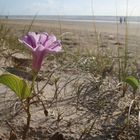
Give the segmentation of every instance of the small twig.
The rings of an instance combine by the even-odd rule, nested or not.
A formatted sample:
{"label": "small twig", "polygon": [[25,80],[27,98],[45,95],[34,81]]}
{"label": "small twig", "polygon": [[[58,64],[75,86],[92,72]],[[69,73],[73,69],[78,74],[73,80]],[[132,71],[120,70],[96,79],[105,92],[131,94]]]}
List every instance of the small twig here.
{"label": "small twig", "polygon": [[15,127],[14,129],[11,124],[6,120],[5,121],[6,123],[13,132],[16,133]]}
{"label": "small twig", "polygon": [[97,119],[97,117],[96,117],[93,122],[91,126],[90,127],[89,129],[88,127],[84,129],[83,133],[81,135],[78,140],[85,140],[85,138],[89,135],[93,128]]}
{"label": "small twig", "polygon": [[54,74],[54,70],[49,76],[48,80],[46,82],[42,88],[40,90],[38,89],[39,90],[37,94],[43,93],[42,92],[44,89],[48,84],[50,80],[50,77]]}

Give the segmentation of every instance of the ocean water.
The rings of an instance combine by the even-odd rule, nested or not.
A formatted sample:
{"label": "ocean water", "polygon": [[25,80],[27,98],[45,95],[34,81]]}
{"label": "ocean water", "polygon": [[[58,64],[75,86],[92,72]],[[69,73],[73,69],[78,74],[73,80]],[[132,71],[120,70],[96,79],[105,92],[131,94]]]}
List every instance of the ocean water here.
{"label": "ocean water", "polygon": [[[8,18],[9,19],[22,19],[31,20],[35,17],[35,19],[38,20],[51,20],[60,21],[58,20],[65,21],[73,21],[77,22],[75,21],[88,22],[94,22],[92,21],[101,22],[109,22],[116,23],[116,21],[118,22],[120,21],[120,17],[112,16],[71,16],[61,15],[57,16],[53,15],[55,16],[50,15],[52,16],[44,15],[37,15],[36,17],[34,16],[28,15],[18,15],[2,16],[0,14],[0,19]],[[140,16],[129,16],[128,18],[127,16],[127,21],[131,23],[140,23]],[[122,19],[124,20],[125,17],[121,16]]]}

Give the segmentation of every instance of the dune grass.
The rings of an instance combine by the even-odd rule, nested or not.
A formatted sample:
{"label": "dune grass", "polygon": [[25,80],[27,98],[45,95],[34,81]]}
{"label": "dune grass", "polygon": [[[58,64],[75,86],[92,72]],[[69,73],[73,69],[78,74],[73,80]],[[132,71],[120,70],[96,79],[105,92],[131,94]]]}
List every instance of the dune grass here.
{"label": "dune grass", "polygon": [[[62,36],[58,34],[62,40],[64,52],[55,56],[53,55],[49,55],[44,63],[44,69],[39,73],[45,79],[45,83],[43,87],[39,90],[40,87],[38,86],[39,82],[36,83],[37,87],[36,90],[40,92],[41,101],[39,100],[33,101],[34,105],[42,104],[44,109],[44,103],[47,109],[45,110],[51,109],[56,115],[55,122],[52,126],[54,131],[58,131],[63,133],[69,135],[69,139],[74,139],[85,140],[91,137],[96,138],[99,136],[108,138],[119,139],[127,138],[131,135],[132,139],[139,137],[138,131],[137,118],[137,114],[136,111],[140,110],[136,104],[132,107],[134,100],[131,99],[131,95],[133,92],[123,80],[129,75],[137,76],[136,70],[133,63],[135,60],[129,59],[128,52],[128,27],[126,21],[126,29],[124,49],[123,52],[120,52],[120,45],[117,46],[117,58],[114,57],[114,54],[111,49],[107,49],[108,46],[103,46],[104,37],[102,33],[98,33],[98,31],[96,27],[96,23],[94,23],[95,32],[93,33],[97,50],[97,51],[89,49],[81,48],[80,41],[76,38],[74,34],[66,34]],[[19,36],[13,34],[11,28],[0,22],[0,48],[4,55],[0,57],[6,56],[4,57],[8,62],[10,60],[6,58],[16,52],[27,54],[28,52],[23,49],[20,45],[17,40]],[[68,118],[70,112],[66,109],[61,111],[61,101],[63,104],[63,100],[67,100],[66,104],[63,106],[67,106],[69,110],[73,107],[75,111],[73,114],[76,118]],[[49,88],[51,84],[53,89],[51,98],[44,98],[44,93],[46,93],[45,87]],[[34,21],[33,19],[29,26],[24,32],[29,32],[27,31],[34,30],[32,28]],[[17,137],[21,137],[21,133],[18,129],[14,129],[14,133],[16,133]],[[74,134],[75,135],[69,134],[72,128],[76,128]],[[61,23],[60,22],[60,34],[63,30]],[[12,101],[11,108],[14,106],[14,110],[17,110]],[[100,123],[101,131],[97,127]],[[69,130],[67,131],[63,131],[63,127]],[[75,124],[70,120],[76,120]],[[128,124],[128,113],[130,121]],[[84,118],[87,118],[86,122],[84,122]],[[67,123],[67,126],[63,125],[63,123]],[[10,129],[14,126],[9,125]],[[130,112],[132,112],[131,116],[132,120],[130,117]],[[9,118],[8,117],[6,121],[9,122]],[[138,97],[134,98],[139,101]],[[5,67],[9,67],[8,63]],[[20,113],[16,111],[16,115]],[[32,132],[30,128],[29,134]],[[15,113],[13,118],[16,118]],[[105,123],[109,120],[108,124]],[[39,128],[43,131],[43,128]],[[36,130],[36,134],[39,130]],[[119,42],[117,38],[117,43]],[[84,124],[79,124],[82,122]],[[12,124],[15,126],[17,124]],[[20,34],[22,35],[23,31]],[[68,106],[69,104],[72,106]],[[118,33],[118,26],[117,31]]]}

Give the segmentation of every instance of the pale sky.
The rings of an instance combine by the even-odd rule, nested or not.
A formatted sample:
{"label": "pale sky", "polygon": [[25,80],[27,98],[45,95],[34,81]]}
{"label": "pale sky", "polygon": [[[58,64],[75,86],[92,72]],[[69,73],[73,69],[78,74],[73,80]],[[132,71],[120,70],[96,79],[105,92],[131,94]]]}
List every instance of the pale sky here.
{"label": "pale sky", "polygon": [[[3,15],[36,15],[34,14],[41,15],[93,15],[92,9],[93,7],[94,15],[115,15],[115,17],[117,12],[117,15],[126,15],[127,0],[0,0],[0,14]],[[128,15],[131,16],[140,16],[140,0],[128,0]]]}

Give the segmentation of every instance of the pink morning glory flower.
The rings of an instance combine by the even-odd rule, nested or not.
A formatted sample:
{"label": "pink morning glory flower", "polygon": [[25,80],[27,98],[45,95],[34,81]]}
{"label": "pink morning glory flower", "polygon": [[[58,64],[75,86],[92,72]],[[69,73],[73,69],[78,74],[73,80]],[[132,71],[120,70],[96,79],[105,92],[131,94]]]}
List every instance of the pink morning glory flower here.
{"label": "pink morning glory flower", "polygon": [[56,39],[57,38],[53,35],[48,35],[48,33],[42,33],[28,32],[30,33],[26,33],[28,34],[24,36],[20,39],[18,40],[22,43],[30,50],[31,50],[33,58],[32,65],[32,69],[34,72],[38,72],[40,70],[43,59],[47,54],[51,53],[55,53],[60,52],[62,48],[61,45],[60,41]]}

